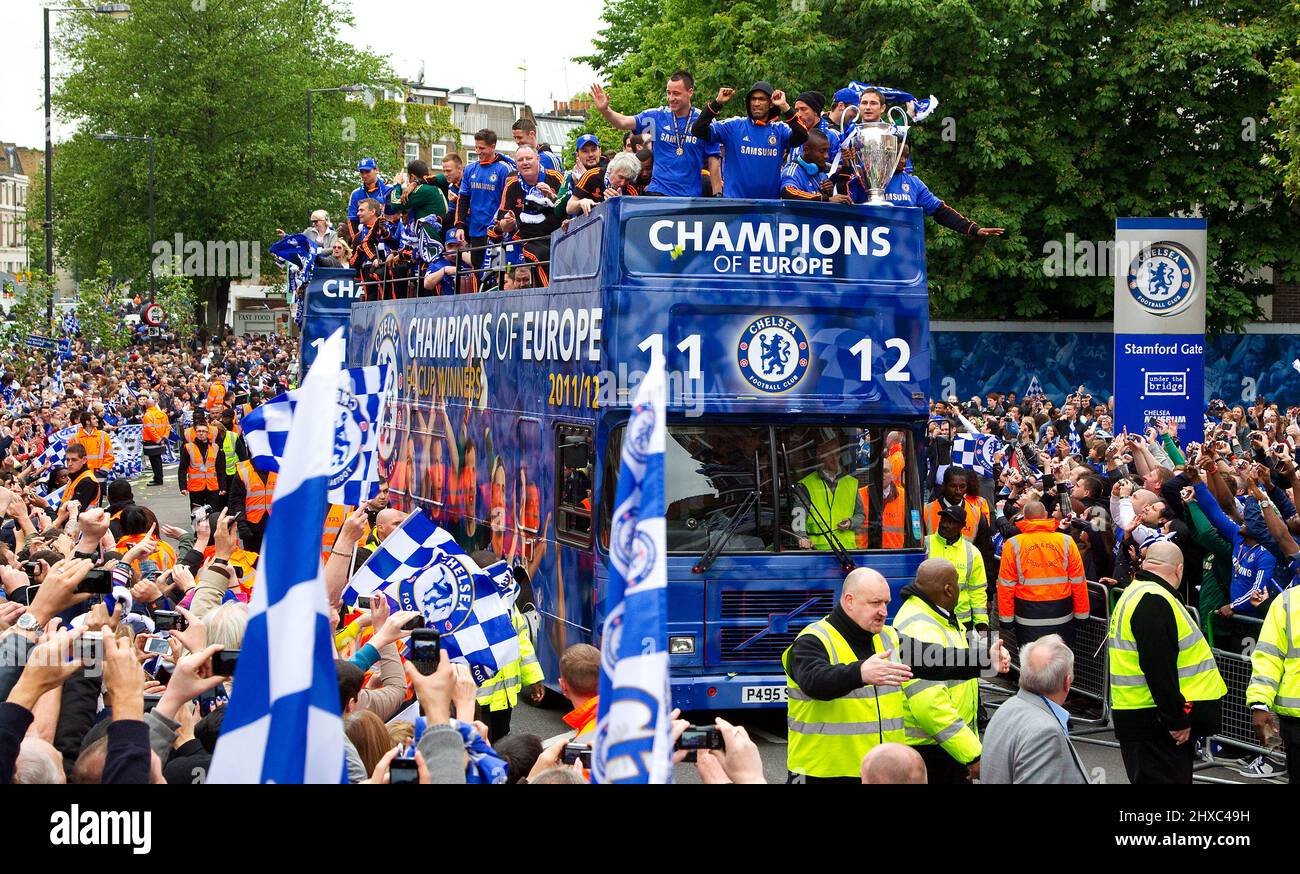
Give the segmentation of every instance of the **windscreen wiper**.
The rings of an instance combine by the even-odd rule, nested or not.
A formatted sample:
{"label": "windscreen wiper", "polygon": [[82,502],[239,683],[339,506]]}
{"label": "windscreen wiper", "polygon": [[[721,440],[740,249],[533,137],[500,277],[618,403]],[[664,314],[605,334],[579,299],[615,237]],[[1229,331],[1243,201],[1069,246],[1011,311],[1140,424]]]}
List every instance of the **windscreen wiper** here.
{"label": "windscreen wiper", "polygon": [[754,489],[737,507],[735,512],[728,519],[722,534],[715,542],[711,542],[699,561],[692,569],[693,573],[699,574],[705,572],[716,559],[731,537],[739,527],[740,522],[757,503],[761,493],[759,470],[758,451],[754,453]]}
{"label": "windscreen wiper", "polygon": [[834,531],[819,511],[797,486],[793,478],[789,467],[788,456],[784,442],[781,446],[781,458],[788,489],[804,509],[807,516],[814,517],[823,530],[827,532],[826,540],[831,550],[839,561],[845,574],[855,569],[856,565],[851,556],[834,535]]}

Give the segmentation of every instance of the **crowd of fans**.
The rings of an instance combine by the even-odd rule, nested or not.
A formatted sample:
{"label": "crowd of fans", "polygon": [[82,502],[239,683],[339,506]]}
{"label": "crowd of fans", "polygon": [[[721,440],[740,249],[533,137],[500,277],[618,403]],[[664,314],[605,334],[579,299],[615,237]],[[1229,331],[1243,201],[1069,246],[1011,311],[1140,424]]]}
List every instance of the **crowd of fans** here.
{"label": "crowd of fans", "polygon": [[[1300,533],[1295,452],[1300,444],[1300,408],[1281,408],[1261,398],[1250,408],[1213,400],[1203,421],[1179,426],[1171,420],[1149,420],[1142,433],[1114,432],[1112,401],[1100,401],[1081,388],[1058,404],[1043,396],[1017,398],[1016,393],[990,393],[963,403],[955,396],[932,402],[926,449],[929,489],[934,496],[962,494],[987,503],[991,510],[975,541],[993,568],[1001,553],[1001,543],[1016,533],[1014,522],[1028,501],[1041,501],[1077,543],[1089,579],[1121,587],[1131,579],[1143,548],[1158,539],[1171,539],[1187,557],[1187,578],[1181,591],[1202,616],[1208,633],[1225,649],[1238,650],[1240,639],[1252,633],[1250,621],[1264,615],[1268,602],[1296,579],[1300,550],[1293,537]],[[959,434],[991,435],[1003,443],[992,478],[952,467],[954,441]]]}
{"label": "crowd of fans", "polygon": [[[474,133],[474,156],[445,155],[438,170],[422,159],[411,160],[389,182],[371,157],[358,161],[359,184],[348,200],[346,219],[335,226],[326,210],[316,210],[303,233],[320,248],[318,266],[354,268],[369,300],[547,286],[551,234],[600,203],[619,196],[658,196],[787,199],[847,204],[867,202],[869,192],[852,170],[855,126],[884,121],[894,91],[869,87],[840,89],[831,102],[819,91],[803,91],[792,101],[767,82],[758,82],[744,95],[745,113],[734,118],[717,118],[736,91],[724,87],[701,108],[694,106],[694,79],[687,71],[674,72],[666,81],[666,105],[626,116],[614,110],[601,86],[591,86],[594,105],[608,122],[625,133],[621,152],[605,152],[591,133],[578,137],[572,154],[558,155],[550,144],[539,143],[536,123],[526,115],[513,123],[514,157],[498,152],[498,132],[485,128]],[[969,237],[986,238],[1003,234],[1003,229],[982,227],[943,202],[913,173],[911,146],[905,149],[883,197],[891,203],[918,206],[944,226]],[[913,116],[914,100],[900,103]]]}

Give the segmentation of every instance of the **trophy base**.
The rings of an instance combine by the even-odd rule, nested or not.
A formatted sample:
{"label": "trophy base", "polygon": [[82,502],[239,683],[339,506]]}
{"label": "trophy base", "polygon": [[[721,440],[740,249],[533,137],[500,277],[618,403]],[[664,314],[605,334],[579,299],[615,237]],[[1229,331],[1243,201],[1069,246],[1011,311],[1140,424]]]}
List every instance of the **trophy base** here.
{"label": "trophy base", "polygon": [[890,202],[885,199],[884,194],[884,188],[880,189],[870,189],[865,204],[875,206],[893,206]]}

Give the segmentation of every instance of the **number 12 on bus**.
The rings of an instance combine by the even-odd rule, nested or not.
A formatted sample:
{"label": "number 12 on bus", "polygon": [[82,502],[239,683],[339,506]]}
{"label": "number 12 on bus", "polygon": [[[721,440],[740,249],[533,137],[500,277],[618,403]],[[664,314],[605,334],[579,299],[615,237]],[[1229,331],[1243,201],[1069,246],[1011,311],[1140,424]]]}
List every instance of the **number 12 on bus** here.
{"label": "number 12 on bus", "polygon": [[[886,576],[895,592],[911,580],[922,556],[920,443],[926,422],[930,355],[922,215],[917,209],[767,201],[618,198],[553,236],[550,287],[353,305],[350,330],[350,364],[392,364],[388,423],[381,437],[381,465],[396,507],[425,509],[469,552],[504,559],[527,576],[517,605],[529,623],[550,687],[558,688],[559,656],[569,644],[599,642],[608,572],[610,517],[629,402],[655,351],[664,352],[670,373],[665,467],[670,652],[674,704],[688,710],[784,706],[783,652],[805,626],[832,611],[847,565],[871,566]],[[800,240],[814,240],[829,265],[815,276],[717,271],[714,243],[758,266],[784,263]],[[651,244],[650,227],[668,220],[687,225],[686,247]]]}

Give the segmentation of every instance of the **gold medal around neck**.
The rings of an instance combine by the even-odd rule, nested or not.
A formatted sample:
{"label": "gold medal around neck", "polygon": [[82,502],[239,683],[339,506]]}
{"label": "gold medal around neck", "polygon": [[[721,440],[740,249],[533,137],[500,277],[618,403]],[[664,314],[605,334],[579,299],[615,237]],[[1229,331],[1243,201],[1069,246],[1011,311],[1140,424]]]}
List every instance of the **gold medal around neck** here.
{"label": "gold medal around neck", "polygon": [[676,155],[680,156],[684,154],[684,152],[683,148],[679,146],[676,150]]}

